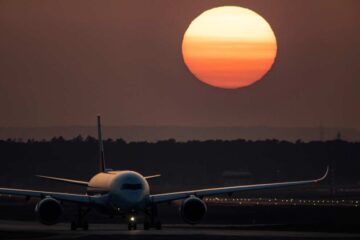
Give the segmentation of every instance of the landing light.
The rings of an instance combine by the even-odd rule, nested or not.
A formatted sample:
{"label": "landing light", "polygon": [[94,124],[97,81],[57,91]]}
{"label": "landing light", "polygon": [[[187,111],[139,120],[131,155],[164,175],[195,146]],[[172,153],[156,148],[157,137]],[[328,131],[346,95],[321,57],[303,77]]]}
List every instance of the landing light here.
{"label": "landing light", "polygon": [[135,221],[135,217],[131,216],[133,217],[130,217],[130,221],[133,222]]}

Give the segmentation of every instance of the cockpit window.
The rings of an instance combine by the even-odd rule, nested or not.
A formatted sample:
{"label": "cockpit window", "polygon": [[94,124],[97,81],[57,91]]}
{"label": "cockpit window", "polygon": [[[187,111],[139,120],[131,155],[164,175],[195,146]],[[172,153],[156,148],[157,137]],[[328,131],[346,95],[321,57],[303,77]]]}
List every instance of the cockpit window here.
{"label": "cockpit window", "polygon": [[122,185],[121,189],[126,190],[137,190],[142,189],[142,184],[134,184],[126,183]]}

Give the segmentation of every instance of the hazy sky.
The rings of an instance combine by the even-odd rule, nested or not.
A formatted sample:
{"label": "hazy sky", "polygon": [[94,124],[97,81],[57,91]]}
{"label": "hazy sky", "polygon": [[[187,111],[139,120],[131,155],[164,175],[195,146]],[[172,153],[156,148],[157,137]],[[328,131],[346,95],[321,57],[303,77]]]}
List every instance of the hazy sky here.
{"label": "hazy sky", "polygon": [[[105,124],[114,126],[135,125],[157,126],[170,125],[193,126],[254,126],[259,125],[297,127],[315,126],[360,128],[360,16],[360,1],[333,0],[315,1],[262,0],[234,1],[187,0],[175,1],[166,0],[120,1],[64,1],[0,0],[0,127],[15,126],[94,125],[96,114],[101,113]],[[218,89],[201,83],[189,72],[183,62],[181,51],[182,37],[191,21],[205,10],[222,5],[237,5],[248,8],[262,15],[272,26],[278,41],[278,55],[273,68],[264,79],[249,87],[237,90]]]}

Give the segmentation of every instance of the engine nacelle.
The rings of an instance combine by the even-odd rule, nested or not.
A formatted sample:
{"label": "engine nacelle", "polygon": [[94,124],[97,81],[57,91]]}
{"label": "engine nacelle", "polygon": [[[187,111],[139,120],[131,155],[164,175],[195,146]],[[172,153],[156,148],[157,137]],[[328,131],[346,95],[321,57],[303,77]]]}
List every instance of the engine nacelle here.
{"label": "engine nacelle", "polygon": [[200,222],[203,218],[205,215],[207,211],[207,207],[204,201],[194,196],[191,196],[183,201],[180,208],[180,214],[184,221],[190,224],[196,224]]}
{"label": "engine nacelle", "polygon": [[40,222],[45,225],[52,225],[57,223],[61,215],[63,210],[61,204],[56,200],[50,197],[47,197],[38,202],[35,209],[35,212]]}

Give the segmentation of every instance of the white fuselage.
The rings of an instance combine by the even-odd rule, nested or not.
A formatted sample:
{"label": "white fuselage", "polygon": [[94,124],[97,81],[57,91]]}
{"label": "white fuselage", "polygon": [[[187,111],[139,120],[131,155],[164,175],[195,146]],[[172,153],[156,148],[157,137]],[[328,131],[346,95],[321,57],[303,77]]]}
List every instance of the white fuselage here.
{"label": "white fuselage", "polygon": [[149,185],[146,179],[140,174],[136,172],[132,171],[112,171],[100,173],[94,176],[89,182],[87,191],[89,195],[103,194],[107,194],[107,205],[119,212],[124,212],[144,210],[149,202]]}

